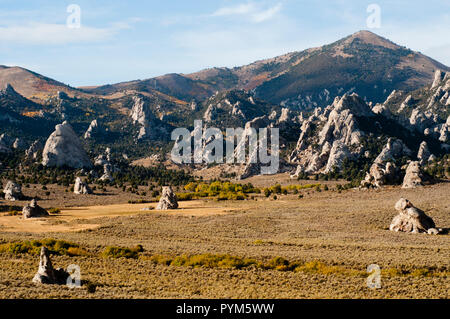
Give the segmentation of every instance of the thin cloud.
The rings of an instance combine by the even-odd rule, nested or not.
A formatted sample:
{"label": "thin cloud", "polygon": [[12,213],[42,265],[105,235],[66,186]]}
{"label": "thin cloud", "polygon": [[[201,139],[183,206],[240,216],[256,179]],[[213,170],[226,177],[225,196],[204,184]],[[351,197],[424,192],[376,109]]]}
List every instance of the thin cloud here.
{"label": "thin cloud", "polygon": [[212,16],[220,16],[239,15],[248,14],[253,12],[257,9],[255,4],[253,3],[248,3],[246,4],[241,4],[236,6],[230,7],[223,7],[219,9],[212,14]]}
{"label": "thin cloud", "polygon": [[278,3],[272,7],[265,9],[258,5],[252,2],[248,2],[250,3],[235,5],[237,6],[224,7],[220,8],[210,15],[214,17],[246,16],[250,21],[256,23],[260,23],[272,19],[276,14],[280,12],[282,7],[281,3]]}
{"label": "thin cloud", "polygon": [[85,26],[82,25],[80,28],[69,28],[64,24],[56,24],[32,22],[26,25],[11,25],[3,27],[0,27],[0,42],[11,44],[44,45],[52,45],[88,43],[106,41],[111,39],[121,30],[128,29],[130,28],[129,24],[120,22],[114,23],[111,27],[105,28],[97,28]]}
{"label": "thin cloud", "polygon": [[259,23],[268,20],[272,19],[277,13],[281,11],[282,6],[281,3],[279,3],[273,7],[261,12],[255,13],[252,18],[253,18],[253,21]]}

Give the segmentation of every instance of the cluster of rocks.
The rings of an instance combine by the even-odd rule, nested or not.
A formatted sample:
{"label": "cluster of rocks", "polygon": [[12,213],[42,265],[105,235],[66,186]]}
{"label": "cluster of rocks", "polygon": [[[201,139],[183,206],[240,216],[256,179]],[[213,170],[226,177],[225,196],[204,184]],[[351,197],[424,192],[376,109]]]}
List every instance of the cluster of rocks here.
{"label": "cluster of rocks", "polygon": [[[395,102],[402,97],[403,92],[399,91],[393,91],[383,105],[376,105],[372,111],[380,112],[388,118],[393,119],[407,129],[414,132],[415,131],[435,139],[441,143],[442,148],[449,149],[450,121],[450,115],[445,119],[440,118],[438,109],[448,108],[450,105],[450,73],[439,70],[436,70],[433,83],[430,87],[418,95],[407,95],[402,102]],[[393,112],[388,111],[390,106]]]}
{"label": "cluster of rocks", "polygon": [[[271,106],[262,101],[254,99],[251,93],[240,90],[232,90],[225,92],[217,92],[203,103],[205,104],[206,110],[203,115],[203,121],[209,125],[216,125],[221,128],[221,121],[226,118],[228,123],[233,123],[234,126],[241,127],[250,121],[269,113],[272,108]],[[276,122],[276,111],[275,114],[271,114],[270,120]],[[282,119],[290,114],[281,114],[280,117]],[[283,112],[287,113],[287,109]]]}
{"label": "cluster of rocks", "polygon": [[111,150],[108,146],[108,148],[106,148],[104,153],[102,154],[100,154],[95,158],[94,163],[95,166],[102,166],[107,164],[111,164]]}
{"label": "cluster of rocks", "polygon": [[99,179],[99,180],[104,181],[113,181],[114,179],[112,175],[113,172],[118,171],[120,170],[112,164],[111,154],[111,150],[108,146],[105,151],[104,154],[99,154],[101,155],[97,156],[94,162],[94,165],[103,167],[103,174]]}
{"label": "cluster of rocks", "polygon": [[[26,147],[25,143],[19,138],[13,140],[4,133],[0,137],[0,153],[10,153],[14,149],[25,149]],[[39,156],[40,151],[42,151],[43,147],[40,141],[36,139],[25,151],[25,158],[28,160],[36,160]]]}
{"label": "cluster of rocks", "polygon": [[[381,187],[385,185],[396,185],[399,181],[399,170],[392,162],[375,162],[367,173],[365,179],[361,182],[361,186],[366,187]],[[424,173],[419,162],[417,161],[411,161],[407,166],[405,175],[402,184],[402,188],[415,188],[424,185],[426,182],[430,182],[430,178]]]}
{"label": "cluster of rocks", "polygon": [[[55,126],[55,130],[49,137],[46,142],[42,152],[42,165],[49,167],[65,167],[87,169],[93,168],[93,166],[80,140],[69,123],[66,121],[61,124]],[[111,164],[111,151],[108,147],[104,154],[100,154],[95,160],[95,165],[103,166],[104,173],[99,179],[103,181],[113,181],[112,173],[117,170],[115,166]],[[24,152],[27,160],[37,160],[42,149],[42,145],[38,139]],[[4,191],[7,200],[17,200],[20,194],[19,186],[9,183]],[[91,192],[87,184],[79,179],[75,180],[75,187],[74,192],[78,194],[90,194]],[[0,151],[10,152],[10,150],[5,144],[5,142],[11,143],[9,138],[3,133],[0,137]],[[97,122],[93,122],[91,126],[92,128],[91,133],[93,132]],[[19,145],[17,138],[13,144]]]}
{"label": "cluster of rocks", "polygon": [[[352,94],[336,98],[332,104],[323,110],[316,108],[313,115],[303,121],[301,128],[301,133],[296,147],[290,156],[290,161],[298,164],[296,173],[302,172],[309,173],[327,173],[336,168],[339,169],[345,159],[355,159],[360,156],[362,150],[360,143],[361,139],[365,134],[359,127],[357,119],[361,117],[369,118],[375,116],[369,105],[356,94]],[[319,133],[315,131],[315,127],[322,127]],[[291,177],[296,177],[295,174]]]}
{"label": "cluster of rocks", "polygon": [[361,183],[364,188],[369,186],[376,187],[380,187],[384,185],[390,184],[394,184],[397,179],[397,170],[394,164],[390,162],[385,163],[381,163],[375,162],[370,168],[369,172],[366,173],[366,177]]}
{"label": "cluster of rocks", "polygon": [[387,144],[383,148],[366,174],[365,179],[361,182],[362,186],[366,187],[370,186],[375,187],[380,187],[384,185],[391,185],[399,182],[399,169],[395,165],[395,160],[403,156],[410,156],[412,152],[401,140],[389,138]]}
{"label": "cluster of rocks", "polygon": [[[249,99],[250,95],[242,91],[230,91],[232,92],[222,93],[217,92],[206,101],[207,108],[203,116],[203,120],[207,123],[210,123],[217,120],[222,113],[231,114],[233,118],[244,123],[253,118],[255,114],[253,114],[252,109],[256,104],[253,99]],[[238,94],[241,97],[236,98]]]}
{"label": "cluster of rocks", "polygon": [[[290,115],[290,113],[282,110],[280,117],[278,117],[275,111],[269,116],[264,116],[258,117],[246,123],[244,128],[243,135],[244,136],[237,145],[234,152],[234,157],[240,162],[244,161],[245,163],[239,172],[237,179],[245,179],[257,175],[271,175],[276,173],[291,172],[294,166],[288,163],[282,158],[277,159],[279,162],[275,172],[272,172],[269,168],[270,163],[264,163],[261,159],[259,153],[259,148],[263,145],[267,146],[268,156],[272,156],[274,157],[279,154],[280,145],[272,144],[272,142],[269,138],[271,134],[270,128],[271,129],[278,125],[280,118],[283,122],[295,123],[296,119],[286,119],[286,116]],[[248,140],[251,135],[252,137],[252,130],[257,132],[262,128],[268,128],[267,135],[262,136],[258,135],[258,141],[254,141],[256,147],[251,148]],[[248,156],[246,156],[246,146],[249,146],[249,151]]]}
{"label": "cluster of rocks", "polygon": [[[314,108],[318,107],[318,102],[323,103],[328,103],[332,98],[333,94],[328,89],[324,89],[319,92],[314,94],[303,94],[305,95],[300,94],[296,96],[283,100],[279,105],[295,108],[300,108],[307,111],[314,110]],[[335,89],[333,93],[341,94],[345,93],[343,88],[342,87]],[[352,90],[350,90],[346,93],[351,93]]]}
{"label": "cluster of rocks", "polygon": [[[336,97],[333,103],[324,109],[316,108],[310,117],[302,120],[300,136],[296,147],[290,156],[289,161],[297,166],[290,177],[295,178],[304,173],[311,174],[328,173],[335,169],[339,170],[345,160],[359,160],[362,156],[369,157],[370,153],[363,148],[362,141],[367,134],[373,134],[365,131],[367,123],[371,122],[381,128],[378,115],[401,122],[398,116],[391,113],[387,105],[400,97],[402,92],[393,91],[384,104],[377,104],[373,108],[355,93],[341,97]],[[380,154],[375,159],[361,184],[365,186],[380,187],[384,185],[400,183],[401,169],[394,164],[400,159],[406,157],[414,160],[413,152],[399,139],[390,138]],[[422,185],[425,177],[420,170],[420,166],[426,166],[437,158],[429,150],[427,142],[423,141],[420,146],[416,157],[419,164],[411,163],[402,186],[406,188]],[[434,90],[442,89],[447,92],[450,88],[450,75],[436,72]],[[411,95],[401,104],[400,109],[410,108],[417,103]],[[410,121],[408,128],[414,127],[415,131],[419,126],[419,131],[425,132],[416,121]],[[447,132],[448,128],[447,123],[437,125],[438,129]],[[435,124],[439,121],[431,106],[429,113],[434,115]],[[412,117],[416,116],[413,110]],[[450,119],[446,120],[450,125]],[[441,145],[444,149],[446,144]],[[444,139],[439,140],[444,143]]]}
{"label": "cluster of rocks", "polygon": [[168,210],[177,209],[178,207],[178,202],[176,194],[173,191],[172,187],[168,186],[167,187],[163,187],[161,196],[158,204],[156,208],[156,210]]}
{"label": "cluster of rocks", "polygon": [[416,207],[408,200],[404,198],[402,198],[395,204],[395,208],[399,213],[392,221],[389,228],[392,231],[400,232],[417,233],[439,234],[442,230],[436,228],[434,221],[421,210]]}

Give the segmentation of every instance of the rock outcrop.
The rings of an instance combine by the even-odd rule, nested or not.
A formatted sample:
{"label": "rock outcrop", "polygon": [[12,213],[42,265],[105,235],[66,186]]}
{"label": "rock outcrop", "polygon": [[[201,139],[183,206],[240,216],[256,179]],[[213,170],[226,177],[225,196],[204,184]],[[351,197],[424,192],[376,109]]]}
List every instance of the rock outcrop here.
{"label": "rock outcrop", "polygon": [[413,103],[414,102],[411,95],[408,95],[406,99],[404,100],[400,106],[397,111],[399,113],[410,107]]}
{"label": "rock outcrop", "polygon": [[434,158],[434,156],[430,153],[427,142],[425,142],[425,141],[421,143],[417,156],[417,157],[421,166],[426,165],[430,159]]}
{"label": "rock outcrop", "polygon": [[[439,133],[439,141],[443,142],[441,143],[445,143],[449,142],[450,130],[450,117],[449,115],[445,123],[443,124]],[[450,100],[450,97],[449,98]],[[450,106],[450,103],[449,104]]]}
{"label": "rock outcrop", "polygon": [[343,141],[339,140],[335,140],[329,153],[327,163],[324,172],[325,173],[331,172],[334,168],[340,168],[345,159],[353,159],[354,157],[349,148]]}
{"label": "rock outcrop", "polygon": [[420,233],[437,234],[441,231],[436,228],[434,221],[421,210],[417,208],[408,200],[404,198],[402,198],[395,204],[395,208],[399,213],[392,221],[389,227],[390,231],[403,232],[416,233]]}
{"label": "rock outcrop", "polygon": [[[432,85],[409,93],[400,91],[384,103],[383,109],[388,109],[395,115],[387,116],[388,118],[396,122],[412,133],[419,133],[437,140],[442,143],[447,143],[448,139],[448,126],[446,122],[448,115],[448,107],[450,104],[450,73],[439,70],[437,70]],[[379,111],[382,108],[378,107]]]}
{"label": "rock outcrop", "polygon": [[92,194],[92,191],[86,181],[84,181],[79,177],[78,176],[75,180],[74,191],[75,194],[81,194],[85,195],[88,194]]}
{"label": "rock outcrop", "polygon": [[387,118],[392,118],[392,114],[388,108],[383,104],[376,104],[372,109],[372,110],[375,114],[379,114],[384,116]]}
{"label": "rock outcrop", "polygon": [[435,73],[433,82],[431,86],[432,90],[433,89],[439,86],[440,82],[443,81],[446,74],[444,71],[440,70],[436,70]]}
{"label": "rock outcrop", "polygon": [[84,135],[84,139],[88,139],[92,138],[92,136],[96,133],[97,133],[99,126],[98,127],[98,122],[97,120],[93,120],[90,124]]}
{"label": "rock outcrop", "polygon": [[366,174],[365,179],[361,182],[361,186],[366,187],[372,186],[373,187],[381,187],[385,185],[389,185],[396,184],[398,182],[398,170],[394,164],[396,160],[403,156],[410,156],[411,152],[409,149],[401,140],[389,138],[386,144]]}
{"label": "rock outcrop", "polygon": [[401,140],[389,138],[386,144],[374,162],[377,163],[381,163],[389,161],[394,161],[397,159],[401,158],[403,156],[411,156],[412,152],[411,151]]}
{"label": "rock outcrop", "polygon": [[223,129],[227,127],[241,127],[253,119],[265,115],[270,114],[273,108],[268,104],[252,97],[251,93],[241,90],[229,90],[229,91],[217,93],[212,96],[203,103],[204,107],[206,110],[203,115],[203,119],[205,123]]}
{"label": "rock outcrop", "polygon": [[116,166],[112,164],[111,150],[108,146],[105,151],[104,154],[100,154],[97,158],[96,156],[95,163],[94,161],[95,166],[102,166],[103,168],[103,174],[99,179],[102,181],[113,181],[114,179],[112,175],[113,172],[120,171],[120,169],[116,167]]}
{"label": "rock outcrop", "polygon": [[[369,105],[356,94],[352,94],[336,98],[333,103],[322,111],[318,109],[307,119],[303,121],[301,128],[301,133],[296,147],[290,157],[290,161],[302,165],[306,173],[327,173],[335,169],[339,169],[342,165],[345,159],[354,159],[358,158],[362,150],[360,141],[365,134],[359,126],[359,118],[371,118],[375,116]],[[321,127],[320,131],[317,129]]]}
{"label": "rock outcrop", "polygon": [[96,157],[94,161],[94,165],[97,166],[111,165],[111,150],[108,146],[108,148],[106,148],[104,154],[101,154]]}
{"label": "rock outcrop", "polygon": [[38,205],[36,200],[34,199],[33,199],[30,204],[27,205],[23,208],[22,213],[24,219],[32,218],[36,218],[49,216],[49,213],[43,208]]}
{"label": "rock outcrop", "polygon": [[178,203],[176,195],[173,191],[173,189],[169,186],[167,187],[163,187],[162,194],[160,198],[159,202],[156,208],[156,210],[166,210],[177,209],[178,207]]}
{"label": "rock outcrop", "polygon": [[59,167],[66,166],[72,168],[91,168],[92,164],[84,149],[78,137],[73,130],[70,124],[66,122],[55,126],[55,130],[50,136],[46,142],[43,152],[43,158],[42,165],[50,167]]}
{"label": "rock outcrop", "polygon": [[250,156],[249,154],[247,162],[244,167],[241,173],[238,177],[239,180],[245,179],[251,177],[251,176],[260,175],[261,173],[261,164],[258,160],[257,162],[258,154],[257,156],[258,151],[256,148]]}
{"label": "rock outcrop", "polygon": [[141,126],[139,132],[138,139],[143,139],[141,138],[147,137],[150,132],[150,124],[154,117],[148,110],[145,106],[145,103],[143,98],[139,96],[133,96],[133,106],[131,112],[131,116],[133,123]]}
{"label": "rock outcrop", "polygon": [[195,112],[196,110],[197,112],[198,105],[196,101],[191,101],[190,105],[190,109]]}
{"label": "rock outcrop", "polygon": [[133,104],[130,116],[132,120],[135,125],[139,126],[138,140],[145,139],[165,139],[168,135],[168,130],[161,124],[163,124],[153,113],[149,106],[149,104],[145,98],[145,97],[138,95],[132,97]]}
{"label": "rock outcrop", "polygon": [[280,116],[277,122],[277,125],[288,122],[293,121],[290,109],[286,108],[282,108]]}
{"label": "rock outcrop", "polygon": [[41,143],[38,139],[31,144],[31,146],[25,151],[25,155],[28,160],[35,160],[38,158],[39,154],[39,153],[43,148]]}
{"label": "rock outcrop", "polygon": [[99,179],[99,180],[104,181],[112,181],[115,179],[112,176],[112,168],[110,164],[104,164],[103,169],[104,169],[104,173]]}
{"label": "rock outcrop", "polygon": [[15,149],[20,149],[24,148],[24,144],[22,140],[20,138],[16,138],[13,143],[12,146]]}
{"label": "rock outcrop", "polygon": [[49,256],[49,252],[46,247],[42,247],[41,249],[39,267],[38,271],[32,280],[33,283],[42,284],[55,284],[62,285],[66,284],[69,277],[70,276],[68,272],[61,268],[55,269],[53,267]]}
{"label": "rock outcrop", "polygon": [[23,198],[22,189],[21,185],[13,182],[12,181],[8,181],[3,191],[5,195],[5,199],[9,201],[15,201],[19,200]]}
{"label": "rock outcrop", "polygon": [[424,176],[419,163],[418,161],[411,161],[406,170],[406,173],[403,181],[402,188],[415,188],[419,186],[423,186],[424,178]]}
{"label": "rock outcrop", "polygon": [[366,173],[366,178],[360,183],[364,187],[370,187],[368,186],[377,187],[381,187],[385,185],[393,184],[396,182],[397,178],[396,168],[394,164],[390,162],[384,163],[379,163],[375,162],[370,168],[369,172]]}

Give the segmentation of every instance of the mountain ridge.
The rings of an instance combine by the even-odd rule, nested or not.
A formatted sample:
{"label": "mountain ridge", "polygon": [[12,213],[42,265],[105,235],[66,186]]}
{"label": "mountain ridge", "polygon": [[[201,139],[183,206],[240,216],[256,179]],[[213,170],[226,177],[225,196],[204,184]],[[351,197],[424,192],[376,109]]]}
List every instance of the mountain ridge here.
{"label": "mountain ridge", "polygon": [[18,66],[10,66],[0,65],[0,89],[5,88],[9,83],[18,93],[27,98],[36,100],[43,99],[48,95],[53,95],[60,91],[73,95],[82,93],[79,90],[63,83],[40,74],[28,69]]}
{"label": "mountain ridge", "polygon": [[174,73],[148,79],[117,83],[85,90],[90,93],[109,94],[131,88],[146,91],[154,89],[186,101],[206,99],[217,91],[237,89],[252,91],[259,97],[269,102],[301,109],[311,109],[317,106],[326,106],[334,96],[355,92],[371,101],[378,102],[384,101],[393,89],[411,91],[424,86],[432,81],[435,70],[450,71],[449,67],[427,56],[396,44],[387,39],[369,31],[362,30],[329,44],[300,51],[291,52],[275,57],[256,61],[247,65],[232,68],[222,67],[211,68],[188,74]]}

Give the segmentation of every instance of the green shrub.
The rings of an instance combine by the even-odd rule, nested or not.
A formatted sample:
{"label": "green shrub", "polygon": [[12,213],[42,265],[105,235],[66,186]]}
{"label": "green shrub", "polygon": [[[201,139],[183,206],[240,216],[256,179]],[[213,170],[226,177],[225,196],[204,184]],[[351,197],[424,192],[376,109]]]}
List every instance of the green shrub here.
{"label": "green shrub", "polygon": [[[256,260],[237,257],[232,256],[228,255],[222,255],[203,254],[199,255],[186,256],[185,255],[174,258],[170,263],[171,266],[184,266],[196,268],[196,267],[213,268],[222,268],[241,269],[258,264]],[[165,264],[168,260],[162,259]]]}
{"label": "green shrub", "polygon": [[44,246],[48,248],[50,254],[59,255],[77,256],[82,255],[87,255],[87,251],[82,248],[77,244],[69,242],[63,240],[49,239],[45,239],[41,240],[36,240],[8,243],[0,245],[0,252],[8,252],[12,254],[39,254],[42,246]]}
{"label": "green shrub", "polygon": [[[255,259],[232,256],[225,254],[202,254],[198,255],[183,255],[174,257],[159,255],[148,256],[144,255],[139,256],[140,259],[152,261],[154,264],[167,266],[180,267],[205,268],[216,268],[245,269],[251,267],[265,270],[288,271],[310,273],[326,275],[337,274],[363,277],[367,275],[366,269],[356,269],[348,268],[342,265],[328,265],[323,262],[318,260],[314,260],[306,262],[296,261],[290,261],[282,257],[276,257],[264,263]],[[394,268],[390,268],[382,271],[383,275],[394,276],[413,276],[418,277],[441,276],[448,276],[448,271],[439,271],[435,269],[421,268],[409,271],[399,270]],[[261,240],[256,240],[253,244],[260,245],[266,243]]]}
{"label": "green shrub", "polygon": [[49,208],[48,211],[49,214],[60,214],[61,212],[61,210],[57,208]]}
{"label": "green shrub", "polygon": [[88,254],[88,253],[85,249],[78,247],[70,247],[68,248],[67,249],[67,255],[70,256],[87,256]]}
{"label": "green shrub", "polygon": [[111,258],[131,258],[135,259],[139,257],[139,253],[143,252],[144,250],[142,246],[143,245],[139,245],[133,248],[120,247],[116,246],[110,246],[106,247],[102,253],[103,258],[104,257]]}
{"label": "green shrub", "polygon": [[149,257],[147,256],[140,256],[140,258],[145,259],[143,260],[147,259],[151,261],[155,264],[163,265],[167,266],[171,265],[172,259],[172,258],[166,256],[160,255],[154,255]]}
{"label": "green shrub", "polygon": [[272,269],[280,271],[288,271],[293,269],[298,265],[291,264],[289,261],[282,257],[276,257],[271,260],[265,265],[264,266],[265,269]]}
{"label": "green shrub", "polygon": [[192,182],[187,185],[183,188],[191,193],[183,193],[177,194],[177,197],[182,200],[187,200],[203,198],[208,197],[216,197],[217,200],[243,200],[247,198],[246,194],[255,193],[260,193],[260,189],[253,187],[251,183],[245,184],[235,184],[230,182],[214,181],[209,183],[201,182]]}
{"label": "green shrub", "polygon": [[177,193],[176,195],[178,200],[181,201],[189,201],[194,199],[194,193]]}

